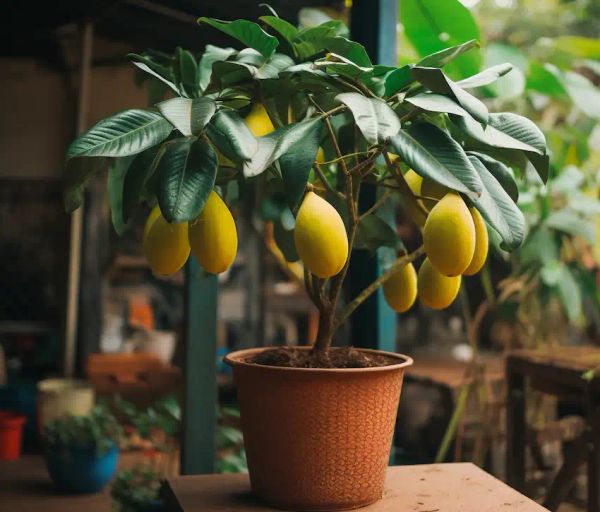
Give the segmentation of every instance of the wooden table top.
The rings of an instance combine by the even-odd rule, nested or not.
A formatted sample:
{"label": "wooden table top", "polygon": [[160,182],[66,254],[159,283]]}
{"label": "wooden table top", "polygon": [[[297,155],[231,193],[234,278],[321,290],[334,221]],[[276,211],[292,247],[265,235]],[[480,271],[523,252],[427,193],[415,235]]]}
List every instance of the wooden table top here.
{"label": "wooden table top", "polygon": [[0,512],[110,512],[111,501],[107,489],[104,493],[85,495],[67,495],[59,492],[54,486],[49,477],[41,456],[25,455],[15,462],[0,461]]}
{"label": "wooden table top", "polygon": [[[539,512],[547,510],[469,462],[412,466],[395,466],[388,469],[386,481],[386,490],[382,500],[360,510],[366,512]],[[187,512],[273,512],[272,508],[266,507],[250,495],[248,476],[244,474],[226,474],[179,477],[168,481],[169,506],[168,510]]]}

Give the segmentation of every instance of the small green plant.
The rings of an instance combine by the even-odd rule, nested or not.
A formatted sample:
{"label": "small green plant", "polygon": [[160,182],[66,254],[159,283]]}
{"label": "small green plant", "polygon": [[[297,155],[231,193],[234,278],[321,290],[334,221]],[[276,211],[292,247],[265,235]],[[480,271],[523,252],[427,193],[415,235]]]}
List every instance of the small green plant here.
{"label": "small green plant", "polygon": [[163,432],[170,437],[174,437],[179,433],[181,420],[181,408],[175,396],[169,396],[159,400],[145,410],[140,409],[130,402],[117,395],[114,399],[114,405],[117,411],[124,416],[125,421],[136,429],[142,438],[146,438],[150,436],[153,430],[158,430]]}
{"label": "small green plant", "polygon": [[135,512],[141,510],[146,510],[153,506],[158,506],[159,500],[159,494],[161,483],[161,479],[158,474],[152,467],[144,465],[140,465],[127,470],[123,470],[118,473],[111,490],[111,496],[114,501],[112,509],[121,512]]}
{"label": "small green plant", "polygon": [[231,407],[220,407],[218,414],[219,424],[217,430],[217,444],[218,454],[216,464],[216,468],[219,473],[235,473],[248,471],[245,451],[243,445],[243,435],[241,431],[238,427],[240,414],[238,409]]}
{"label": "small green plant", "polygon": [[48,449],[87,448],[94,447],[98,455],[102,455],[118,443],[122,431],[120,425],[112,414],[105,407],[97,406],[86,416],[69,415],[53,420],[44,426],[44,443]]}

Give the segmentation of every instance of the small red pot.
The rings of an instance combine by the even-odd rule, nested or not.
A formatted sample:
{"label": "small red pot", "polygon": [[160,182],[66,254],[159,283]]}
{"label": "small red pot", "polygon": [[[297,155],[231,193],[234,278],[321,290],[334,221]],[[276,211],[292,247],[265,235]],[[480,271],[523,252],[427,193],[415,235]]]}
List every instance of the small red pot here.
{"label": "small red pot", "polygon": [[0,411],[0,460],[9,461],[19,459],[21,452],[22,429],[26,421],[25,416],[7,411]]}

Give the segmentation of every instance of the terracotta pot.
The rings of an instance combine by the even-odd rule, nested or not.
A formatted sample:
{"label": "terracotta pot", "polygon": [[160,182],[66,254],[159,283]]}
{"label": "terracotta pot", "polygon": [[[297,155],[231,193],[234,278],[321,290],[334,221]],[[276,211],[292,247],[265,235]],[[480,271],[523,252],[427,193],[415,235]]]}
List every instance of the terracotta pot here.
{"label": "terracotta pot", "polygon": [[241,413],[241,420],[252,490],[274,507],[297,511],[326,511],[358,508],[379,500],[383,493],[385,472],[388,462],[403,377],[404,369],[413,363],[412,359],[403,355],[379,352],[399,361],[391,366],[361,369],[330,369],[290,368],[256,365],[244,361],[265,348],[238,351],[228,355],[224,361],[233,367]]}

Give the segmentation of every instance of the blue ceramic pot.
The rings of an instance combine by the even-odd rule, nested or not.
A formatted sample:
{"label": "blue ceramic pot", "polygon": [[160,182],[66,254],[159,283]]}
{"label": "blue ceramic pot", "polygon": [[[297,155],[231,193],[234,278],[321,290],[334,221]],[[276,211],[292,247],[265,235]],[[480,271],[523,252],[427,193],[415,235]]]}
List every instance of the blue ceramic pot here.
{"label": "blue ceramic pot", "polygon": [[106,452],[97,455],[95,447],[48,447],[45,456],[47,468],[51,478],[55,484],[63,490],[73,494],[93,493],[102,490],[115,474],[117,466],[119,451],[116,444]]}

